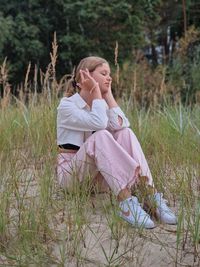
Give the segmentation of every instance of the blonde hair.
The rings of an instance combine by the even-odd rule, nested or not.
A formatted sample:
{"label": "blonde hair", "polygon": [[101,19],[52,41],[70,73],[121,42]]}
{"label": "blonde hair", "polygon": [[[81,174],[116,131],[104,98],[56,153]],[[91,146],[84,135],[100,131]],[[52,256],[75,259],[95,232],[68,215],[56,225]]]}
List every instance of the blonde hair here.
{"label": "blonde hair", "polygon": [[88,72],[93,72],[97,67],[103,65],[101,64],[107,63],[108,65],[108,62],[103,58],[95,56],[90,56],[85,58],[84,58],[79,62],[78,66],[74,68],[71,78],[68,80],[66,88],[65,95],[66,96],[68,97],[72,95],[76,92],[80,90],[78,86],[77,85],[80,81],[80,70],[84,70],[88,69],[90,71]]}

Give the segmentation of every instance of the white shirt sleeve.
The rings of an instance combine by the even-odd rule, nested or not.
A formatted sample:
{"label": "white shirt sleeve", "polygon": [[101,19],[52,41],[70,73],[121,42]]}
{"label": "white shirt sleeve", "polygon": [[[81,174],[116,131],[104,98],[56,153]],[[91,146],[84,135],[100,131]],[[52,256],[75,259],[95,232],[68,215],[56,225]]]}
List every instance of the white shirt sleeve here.
{"label": "white shirt sleeve", "polygon": [[59,127],[64,128],[69,130],[86,131],[96,131],[104,129],[106,129],[108,123],[108,119],[107,112],[106,113],[107,106],[105,100],[101,99],[94,99],[92,105],[91,110],[82,109],[77,106],[74,102],[66,101],[61,102],[61,103],[58,107],[58,113],[57,120]]}
{"label": "white shirt sleeve", "polygon": [[[109,118],[108,125],[108,129],[111,130],[119,130],[123,128],[129,127],[130,125],[128,118],[127,118],[123,112],[120,107],[115,107],[107,110],[108,120]],[[122,120],[122,125],[119,124],[119,119],[118,121],[119,116]]]}

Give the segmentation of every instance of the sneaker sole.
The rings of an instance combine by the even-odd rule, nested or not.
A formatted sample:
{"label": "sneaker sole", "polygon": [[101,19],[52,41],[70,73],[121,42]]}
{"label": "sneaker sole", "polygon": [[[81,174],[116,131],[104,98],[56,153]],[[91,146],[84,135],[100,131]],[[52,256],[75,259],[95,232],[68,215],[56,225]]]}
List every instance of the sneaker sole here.
{"label": "sneaker sole", "polygon": [[119,213],[119,216],[124,220],[130,224],[134,227],[139,228],[149,229],[153,229],[157,226],[154,224],[153,226],[149,226],[149,227],[144,225],[146,224],[145,223],[140,225],[136,224],[132,224],[134,223],[130,220],[129,219],[128,217],[123,215],[124,214]]}

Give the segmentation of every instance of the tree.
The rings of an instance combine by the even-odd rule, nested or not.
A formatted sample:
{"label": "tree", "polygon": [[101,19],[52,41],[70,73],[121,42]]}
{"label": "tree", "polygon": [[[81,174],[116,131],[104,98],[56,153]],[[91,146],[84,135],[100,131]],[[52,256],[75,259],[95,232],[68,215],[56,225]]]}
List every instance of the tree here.
{"label": "tree", "polygon": [[114,50],[116,41],[119,43],[119,50],[118,59],[120,63],[126,59],[133,60],[132,52],[134,48],[142,48],[146,42],[146,34],[148,29],[153,32],[151,25],[158,26],[159,19],[158,8],[161,4],[161,0],[128,0],[124,1],[112,0],[85,0],[81,1],[77,0],[25,0],[20,1],[10,0],[11,1],[1,0],[0,5],[0,9],[2,13],[1,18],[4,23],[5,32],[0,34],[4,36],[0,42],[0,47],[2,54],[2,58],[7,57],[11,67],[12,83],[18,83],[22,78],[29,61],[34,65],[35,64],[40,68],[44,69],[47,65],[49,61],[49,55],[53,33],[56,32],[59,46],[59,54],[57,72],[61,75],[72,70],[73,66],[83,57],[88,55],[95,54],[105,57],[112,63],[114,62]]}

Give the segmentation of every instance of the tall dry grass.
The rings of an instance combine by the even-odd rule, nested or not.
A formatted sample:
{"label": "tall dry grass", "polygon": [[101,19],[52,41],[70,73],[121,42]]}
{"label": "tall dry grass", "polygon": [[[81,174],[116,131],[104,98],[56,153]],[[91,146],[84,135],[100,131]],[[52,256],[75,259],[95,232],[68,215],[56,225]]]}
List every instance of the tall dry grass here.
{"label": "tall dry grass", "polygon": [[[45,72],[34,67],[33,82],[30,76],[31,65],[29,63],[24,82],[19,88],[19,94],[17,98],[11,94],[6,65],[6,59],[1,67],[1,83],[3,90],[3,95],[1,99],[0,128],[0,266],[7,266],[181,266],[199,266],[200,262],[199,244],[200,238],[200,204],[199,200],[200,148],[199,139],[200,135],[199,106],[186,107],[181,104],[179,97],[173,103],[167,100],[166,95],[169,89],[165,81],[166,69],[162,66],[153,72],[144,61],[131,67],[128,63],[124,63],[123,67],[117,69],[118,80],[115,84],[121,98],[120,102],[130,121],[131,126],[138,137],[144,150],[150,166],[157,189],[165,195],[178,217],[178,226],[170,227],[157,223],[158,227],[151,231],[140,229],[135,229],[119,219],[118,214],[118,206],[114,197],[109,195],[90,195],[88,180],[81,186],[77,185],[71,193],[58,188],[55,171],[57,150],[56,145],[56,108],[61,94],[65,87],[66,81],[66,75],[58,81],[56,76],[57,43],[54,35],[50,64]],[[41,93],[36,92],[41,89]]]}

